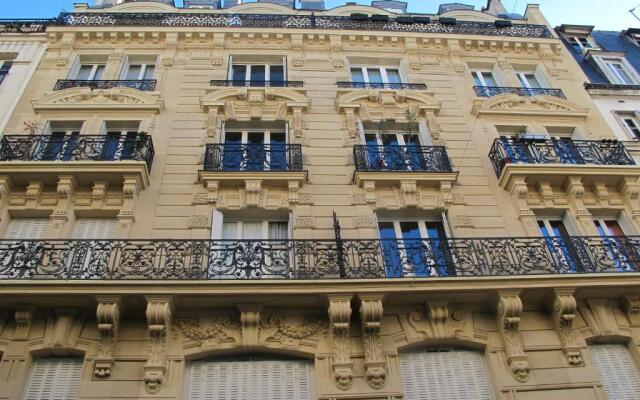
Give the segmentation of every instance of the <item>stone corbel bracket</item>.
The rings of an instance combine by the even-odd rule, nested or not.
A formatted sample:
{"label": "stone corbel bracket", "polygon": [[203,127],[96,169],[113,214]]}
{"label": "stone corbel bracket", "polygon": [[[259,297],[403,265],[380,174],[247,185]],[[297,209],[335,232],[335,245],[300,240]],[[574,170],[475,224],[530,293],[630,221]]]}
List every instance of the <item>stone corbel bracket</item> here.
{"label": "stone corbel bracket", "polygon": [[561,343],[563,353],[571,366],[582,366],[584,363],[579,345],[577,344],[575,331],[573,329],[573,323],[576,317],[577,303],[573,293],[575,291],[571,290],[554,290],[551,298],[549,302],[553,322]]}
{"label": "stone corbel bracket", "polygon": [[246,348],[256,348],[259,344],[259,339],[261,317],[261,313],[263,309],[263,305],[253,304],[247,305],[239,305],[238,309],[240,312],[240,322],[242,333],[242,346]]}
{"label": "stone corbel bracket", "polygon": [[528,357],[525,353],[519,330],[519,326],[523,309],[523,305],[518,292],[499,292],[498,295],[496,316],[498,329],[501,336],[505,350],[507,362],[513,376],[518,382],[525,383],[529,381],[529,366]]}
{"label": "stone corbel bracket", "polygon": [[382,344],[380,336],[382,318],[384,313],[382,304],[383,296],[379,295],[359,296],[360,300],[360,315],[362,326],[362,337],[365,356],[365,378],[369,386],[376,390],[380,390],[385,386],[387,374],[387,370],[386,361],[382,352]]}
{"label": "stone corbel bracket", "polygon": [[29,337],[31,327],[34,317],[35,311],[34,307],[26,306],[24,307],[19,307],[16,311],[14,316],[16,324],[16,328],[14,334],[14,340],[27,340]]}
{"label": "stone corbel bracket", "polygon": [[121,314],[121,299],[118,295],[108,297],[97,297],[97,301],[96,318],[100,335],[100,342],[98,355],[95,360],[94,371],[94,375],[99,378],[109,377],[114,363],[113,355],[119,330]]}
{"label": "stone corbel bracket", "polygon": [[167,341],[170,333],[173,311],[173,299],[170,297],[147,297],[147,304],[146,315],[148,327],[148,357],[147,362],[144,367],[144,376],[145,388],[148,393],[154,394],[159,392],[163,383],[166,372],[166,355]]}
{"label": "stone corbel bracket", "polygon": [[310,106],[310,100],[304,93],[304,89],[293,90],[286,88],[224,88],[213,90],[200,100],[202,110],[207,113],[207,132],[209,137],[219,137],[219,129],[223,120],[231,120],[248,121],[252,120],[275,121],[288,121],[290,129],[294,136],[298,138],[303,137],[303,114]]}
{"label": "stone corbel bracket", "polygon": [[352,295],[336,295],[334,296],[328,296],[329,305],[328,310],[333,343],[333,350],[332,371],[335,384],[339,389],[345,391],[350,389],[353,384],[353,364],[351,360],[350,335],[350,324],[352,312],[351,303]]}

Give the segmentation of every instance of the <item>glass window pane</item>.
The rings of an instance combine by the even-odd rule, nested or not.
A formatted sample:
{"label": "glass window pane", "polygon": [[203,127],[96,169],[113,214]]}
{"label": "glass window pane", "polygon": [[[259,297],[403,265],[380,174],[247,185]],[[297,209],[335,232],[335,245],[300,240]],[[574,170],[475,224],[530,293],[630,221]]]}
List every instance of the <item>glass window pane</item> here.
{"label": "glass window pane", "polygon": [[140,76],[140,73],[142,69],[142,65],[130,65],[127,72],[126,77],[127,80],[138,80]]}
{"label": "glass window pane", "polygon": [[364,81],[364,76],[363,72],[361,68],[351,68],[351,73],[352,81],[354,82],[363,83]]}
{"label": "glass window pane", "polygon": [[246,79],[246,72],[247,66],[245,65],[233,65],[232,68],[232,77],[231,79],[235,81],[245,81]]}
{"label": "glass window pane", "polygon": [[388,69],[386,70],[389,82],[390,83],[402,83],[401,77],[398,69]]}
{"label": "glass window pane", "polygon": [[225,143],[230,143],[228,144],[235,143],[241,143],[242,138],[242,134],[239,132],[225,132]]}
{"label": "glass window pane", "polygon": [[492,73],[490,72],[484,72],[483,71],[482,76],[485,82],[486,86],[493,87],[498,86],[496,82]]}
{"label": "glass window pane", "polygon": [[247,139],[247,143],[250,144],[263,144],[265,140],[264,141],[264,136],[265,136],[263,132],[248,132]]}
{"label": "glass window pane", "polygon": [[237,222],[224,222],[223,224],[222,239],[229,240],[236,240],[237,238]]}
{"label": "glass window pane", "polygon": [[145,71],[143,78],[144,79],[148,80],[149,79],[153,79],[155,68],[155,66],[151,65],[147,65]]}
{"label": "glass window pane", "polygon": [[479,73],[475,71],[473,71],[472,74],[474,81],[474,85],[477,86],[484,86],[484,84],[480,78]]}
{"label": "glass window pane", "polygon": [[271,132],[270,137],[270,143],[273,144],[285,144],[286,142],[286,134],[283,132]]}
{"label": "glass window pane", "polygon": [[243,222],[242,227],[242,239],[247,240],[258,240],[262,239],[262,222]]}
{"label": "glass window pane", "polygon": [[281,82],[285,80],[284,73],[284,67],[280,65],[279,66],[273,65],[271,66],[270,67],[270,81],[277,82]]}
{"label": "glass window pane", "polygon": [[78,80],[88,80],[92,71],[93,67],[93,65],[82,65],[79,70],[76,76],[77,81]]}
{"label": "glass window pane", "polygon": [[416,222],[400,222],[400,226],[403,238],[403,239],[407,240],[412,239],[421,239],[418,223]]}
{"label": "glass window pane", "polygon": [[369,83],[383,83],[382,76],[380,69],[376,68],[368,68],[367,71],[369,79]]}
{"label": "glass window pane", "polygon": [[380,238],[383,239],[396,239],[394,224],[391,222],[379,222],[379,228]]}
{"label": "glass window pane", "polygon": [[534,74],[526,74],[525,76],[529,84],[529,87],[532,88],[541,88],[540,82],[538,80]]}
{"label": "glass window pane", "polygon": [[251,73],[250,80],[253,81],[265,81],[265,66],[263,65],[252,65],[251,68]]}
{"label": "glass window pane", "polygon": [[102,79],[102,77],[105,67],[104,65],[97,65],[93,79],[94,80],[98,80]]}
{"label": "glass window pane", "polygon": [[425,222],[429,239],[442,239],[446,237],[446,236],[443,224],[440,222]]}
{"label": "glass window pane", "polygon": [[269,222],[269,239],[274,240],[284,240],[288,239],[288,222]]}

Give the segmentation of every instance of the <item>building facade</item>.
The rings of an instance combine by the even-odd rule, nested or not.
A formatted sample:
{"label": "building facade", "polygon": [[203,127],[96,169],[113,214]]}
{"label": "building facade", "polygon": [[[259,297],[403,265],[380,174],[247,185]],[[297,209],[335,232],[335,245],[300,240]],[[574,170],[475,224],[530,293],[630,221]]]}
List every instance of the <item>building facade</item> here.
{"label": "building facade", "polygon": [[634,399],[640,391],[640,250],[640,169],[583,87],[585,74],[536,6],[531,4],[522,18],[507,14],[499,0],[491,0],[481,11],[447,6],[439,16],[406,14],[400,2],[377,2],[376,7],[348,5],[326,10],[316,0],[293,4],[193,1],[178,9],[169,1],[102,1],[92,6],[82,4],[50,21],[46,29],[46,52],[10,118],[0,147],[0,399],[357,399],[361,400],[484,399]]}

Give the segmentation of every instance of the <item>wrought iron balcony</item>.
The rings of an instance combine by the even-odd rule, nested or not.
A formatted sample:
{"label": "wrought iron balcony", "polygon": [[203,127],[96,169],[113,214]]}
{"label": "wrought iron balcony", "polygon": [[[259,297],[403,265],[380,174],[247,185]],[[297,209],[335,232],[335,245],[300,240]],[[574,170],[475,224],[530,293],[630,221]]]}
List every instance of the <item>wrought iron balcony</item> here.
{"label": "wrought iron balcony", "polygon": [[473,86],[478,97],[491,97],[503,94],[515,94],[521,96],[530,97],[541,96],[543,95],[556,97],[566,99],[566,97],[561,89],[545,88],[535,88],[513,87],[500,87],[478,86]]}
{"label": "wrought iron balcony", "polygon": [[297,144],[245,144],[228,143],[224,144],[207,144],[206,148],[204,168],[205,171],[239,171],[256,172],[260,171],[281,172],[296,172],[303,171],[301,145]]}
{"label": "wrought iron balcony", "polygon": [[585,88],[587,91],[592,90],[640,90],[640,85],[626,84],[599,83],[585,83]]}
{"label": "wrought iron balcony", "polygon": [[445,147],[441,146],[413,146],[387,145],[383,146],[367,145],[357,145],[353,148],[356,171],[363,172],[453,172],[450,160]]}
{"label": "wrought iron balcony", "polygon": [[58,80],[54,87],[54,91],[80,87],[88,87],[92,89],[110,89],[118,87],[123,87],[135,89],[142,91],[155,91],[157,80],[151,79],[153,80]]}
{"label": "wrought iron balcony", "polygon": [[294,280],[459,277],[548,275],[621,272],[640,273],[640,237],[567,237],[563,238],[513,238],[402,240],[246,240],[240,241],[212,240],[42,240],[0,241],[0,279],[7,280],[222,280],[285,279]]}
{"label": "wrought iron balcony", "polygon": [[596,165],[635,165],[635,162],[622,142],[613,140],[591,141],[566,139],[566,140],[526,138],[509,138],[503,137],[495,140],[489,154],[490,159],[497,175],[501,175],[504,168],[507,164],[551,164]]}
{"label": "wrought iron balcony", "polygon": [[211,86],[232,87],[290,87],[299,88],[303,87],[303,81],[275,81],[253,80],[211,80],[210,84]]}
{"label": "wrought iron balcony", "polygon": [[56,23],[57,19],[0,19],[0,33],[19,33],[23,34],[28,33],[42,33],[46,31],[47,26]]}
{"label": "wrought iron balcony", "polygon": [[410,32],[518,37],[553,38],[551,33],[545,25],[517,24],[506,27],[496,27],[495,23],[485,22],[457,21],[455,25],[441,23],[437,21],[428,22],[410,18],[390,18],[386,21],[364,21],[354,20],[348,16],[283,15],[265,14],[185,13],[60,13],[57,24],[76,27],[91,26],[112,27],[110,26],[180,27],[243,28],[306,29],[373,31]]}
{"label": "wrought iron balcony", "polygon": [[337,83],[338,88],[346,88],[369,89],[385,89],[408,90],[417,90],[426,91],[428,87],[424,84],[408,83],[380,83],[358,82],[341,81]]}
{"label": "wrought iron balcony", "polygon": [[123,161],[128,160],[145,162],[150,171],[154,156],[154,149],[151,137],[145,133],[138,133],[134,135],[119,136],[109,135],[67,135],[63,136],[45,135],[5,135],[0,142],[0,161]]}

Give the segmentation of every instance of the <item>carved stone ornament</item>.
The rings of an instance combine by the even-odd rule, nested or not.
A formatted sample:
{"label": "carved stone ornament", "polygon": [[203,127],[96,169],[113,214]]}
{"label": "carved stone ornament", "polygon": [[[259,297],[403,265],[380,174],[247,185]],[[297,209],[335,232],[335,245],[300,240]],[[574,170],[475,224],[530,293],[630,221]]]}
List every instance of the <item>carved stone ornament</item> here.
{"label": "carved stone ornament", "polygon": [[552,315],[554,326],[558,334],[562,346],[563,352],[570,366],[582,366],[584,363],[580,349],[580,347],[576,342],[576,336],[573,327],[573,322],[576,317],[577,302],[573,294],[569,292],[555,291],[552,303]]}
{"label": "carved stone ornament", "polygon": [[503,94],[484,99],[479,99],[474,102],[472,110],[473,114],[478,116],[483,115],[526,115],[530,116],[553,115],[581,120],[587,117],[589,110],[579,105],[568,100],[553,96],[537,96],[533,97],[523,96],[519,96],[515,94]]}
{"label": "carved stone ornament", "polygon": [[518,294],[510,293],[500,293],[497,306],[497,325],[504,344],[507,362],[513,376],[518,382],[525,383],[529,380],[529,367],[528,358],[524,351],[523,345],[519,330],[519,326],[523,309],[523,304]]}
{"label": "carved stone ornament", "polygon": [[172,299],[168,298],[148,298],[147,303],[146,315],[148,327],[148,355],[147,362],[144,367],[144,379],[146,391],[151,394],[159,393],[166,371],[166,354],[167,340],[171,326],[173,302]]}
{"label": "carved stone ornament", "polygon": [[300,318],[292,317],[287,317],[266,312],[260,322],[260,329],[264,334],[264,343],[267,344],[271,343],[276,344],[280,347],[296,349],[303,345],[311,347],[316,347],[319,337],[325,334],[327,330],[327,318],[309,316]]}
{"label": "carved stone ornament", "polygon": [[304,127],[303,112],[309,107],[310,101],[307,96],[299,91],[286,88],[227,88],[214,90],[199,101],[203,110],[208,113],[208,135],[212,137],[218,137],[221,120],[233,120],[246,121],[258,119],[265,121],[288,121],[292,132],[295,137],[302,137],[302,132]]}
{"label": "carved stone ornament", "polygon": [[233,317],[229,315],[215,317],[206,327],[201,326],[200,322],[196,320],[183,319],[177,320],[174,324],[181,333],[183,337],[197,346],[208,348],[216,348],[226,344],[232,345],[236,344],[236,339],[232,336],[231,332],[237,332],[241,330],[240,323],[237,317]]}
{"label": "carved stone ornament", "polygon": [[353,384],[353,364],[351,360],[350,335],[349,333],[352,310],[351,307],[351,296],[337,296],[329,298],[329,306],[328,310],[330,322],[333,344],[333,356],[332,369],[334,381],[337,387],[341,390],[345,391],[350,389]]}
{"label": "carved stone ornament", "polygon": [[130,88],[119,87],[110,89],[92,89],[87,86],[56,91],[38,100],[33,102],[33,107],[36,112],[58,110],[94,110],[98,109],[117,110],[131,110],[148,111],[154,113],[159,113],[164,111],[164,101],[153,95]]}
{"label": "carved stone ornament", "polygon": [[27,340],[29,336],[31,325],[33,321],[34,317],[34,311],[35,311],[33,307],[20,307],[16,310],[15,315],[16,327],[14,335],[14,340]]}
{"label": "carved stone ornament", "polygon": [[96,313],[96,318],[100,335],[100,342],[98,350],[98,354],[95,360],[94,371],[94,375],[100,378],[109,377],[111,374],[111,370],[114,363],[113,355],[120,323],[120,297],[113,297],[111,298],[99,298]]}
{"label": "carved stone ornament", "polygon": [[630,322],[631,326],[636,327],[640,326],[640,297],[636,296],[625,296],[622,303],[625,311]]}
{"label": "carved stone ornament", "polygon": [[370,297],[361,297],[360,312],[360,316],[362,323],[362,337],[365,356],[365,378],[368,385],[375,390],[380,390],[385,386],[387,373],[386,362],[382,350],[382,345],[380,336],[381,324],[383,313],[382,298],[374,296]]}

